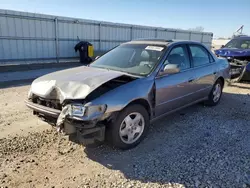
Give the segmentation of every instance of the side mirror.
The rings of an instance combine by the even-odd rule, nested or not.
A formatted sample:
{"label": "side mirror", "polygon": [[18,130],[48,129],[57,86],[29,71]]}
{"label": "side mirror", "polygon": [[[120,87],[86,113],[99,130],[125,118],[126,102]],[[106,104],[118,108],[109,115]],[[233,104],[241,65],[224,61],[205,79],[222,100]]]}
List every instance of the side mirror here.
{"label": "side mirror", "polygon": [[96,56],[95,59],[96,60],[101,56]]}
{"label": "side mirror", "polygon": [[226,45],[222,45],[221,48],[224,48],[225,46]]}
{"label": "side mirror", "polygon": [[160,71],[160,75],[171,74],[175,74],[180,72],[180,70],[177,64],[168,64],[164,65],[162,70]]}

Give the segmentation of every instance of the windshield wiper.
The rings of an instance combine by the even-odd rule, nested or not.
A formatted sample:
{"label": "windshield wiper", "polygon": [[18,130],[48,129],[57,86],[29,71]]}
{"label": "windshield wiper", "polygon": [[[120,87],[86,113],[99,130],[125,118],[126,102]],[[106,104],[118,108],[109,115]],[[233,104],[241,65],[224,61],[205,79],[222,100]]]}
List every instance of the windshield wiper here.
{"label": "windshield wiper", "polygon": [[[105,69],[109,71],[111,70],[112,71],[122,72],[130,75],[137,76],[142,76],[141,72],[140,74],[139,72],[138,74],[125,71],[118,69],[113,69],[105,67],[93,66],[92,67],[98,68]],[[144,76],[146,75],[144,74],[143,74]]]}

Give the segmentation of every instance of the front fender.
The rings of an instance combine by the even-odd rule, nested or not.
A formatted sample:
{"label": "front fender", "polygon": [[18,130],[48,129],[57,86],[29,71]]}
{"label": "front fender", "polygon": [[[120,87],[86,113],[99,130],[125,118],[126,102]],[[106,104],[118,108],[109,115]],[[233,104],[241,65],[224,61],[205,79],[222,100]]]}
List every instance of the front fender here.
{"label": "front fender", "polygon": [[152,103],[150,100],[150,93],[152,90],[154,84],[154,80],[152,78],[148,77],[149,78],[141,78],[128,83],[112,90],[106,93],[90,102],[89,102],[84,106],[93,105],[98,105],[105,104],[107,105],[106,114],[118,111],[120,111],[130,103],[135,100],[142,99],[146,100],[149,104],[152,109]]}

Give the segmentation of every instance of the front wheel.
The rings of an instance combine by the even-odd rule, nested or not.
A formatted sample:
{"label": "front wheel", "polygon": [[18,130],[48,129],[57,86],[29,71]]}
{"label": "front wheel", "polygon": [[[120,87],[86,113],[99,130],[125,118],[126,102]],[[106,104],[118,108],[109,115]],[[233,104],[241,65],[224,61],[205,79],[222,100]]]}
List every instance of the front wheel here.
{"label": "front wheel", "polygon": [[212,89],[208,97],[208,99],[209,100],[205,101],[205,104],[210,106],[214,106],[218,104],[221,98],[222,94],[223,84],[221,80],[217,80]]}
{"label": "front wheel", "polygon": [[114,146],[121,149],[130,149],[134,147],[140,143],[143,139],[145,136],[149,126],[149,115],[145,108],[143,106],[135,104],[136,105],[131,105],[127,107],[119,113],[116,119],[111,124],[108,128],[107,131],[107,137],[106,137],[111,143]]}

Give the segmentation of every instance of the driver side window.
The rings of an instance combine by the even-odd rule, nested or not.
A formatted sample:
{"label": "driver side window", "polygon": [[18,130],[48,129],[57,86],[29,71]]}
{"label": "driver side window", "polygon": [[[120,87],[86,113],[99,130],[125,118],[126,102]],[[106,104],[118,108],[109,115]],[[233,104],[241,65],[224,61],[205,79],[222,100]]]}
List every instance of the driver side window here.
{"label": "driver side window", "polygon": [[178,47],[174,47],[171,51],[166,60],[164,63],[165,64],[173,64],[177,65],[180,70],[184,70],[190,68],[191,66],[188,56],[188,54],[185,46],[176,46]]}

